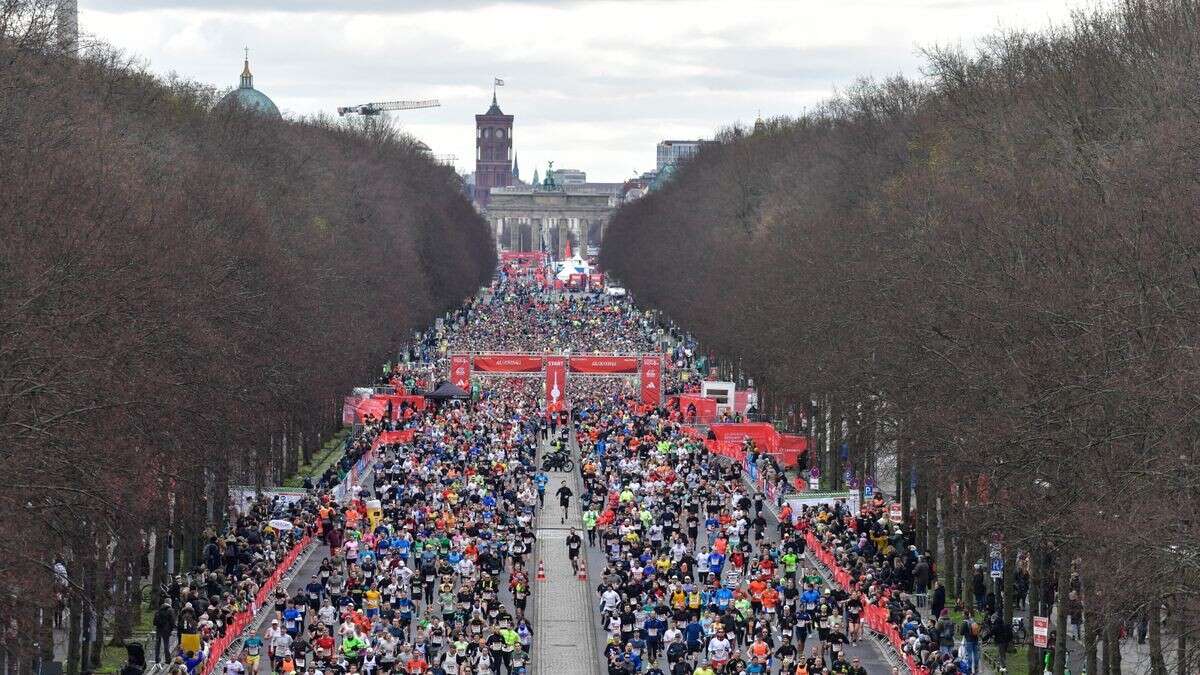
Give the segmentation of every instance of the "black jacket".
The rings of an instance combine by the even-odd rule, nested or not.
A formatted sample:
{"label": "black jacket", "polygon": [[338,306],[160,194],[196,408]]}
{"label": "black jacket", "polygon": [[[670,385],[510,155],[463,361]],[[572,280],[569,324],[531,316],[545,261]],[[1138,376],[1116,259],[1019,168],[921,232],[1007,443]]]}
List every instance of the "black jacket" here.
{"label": "black jacket", "polygon": [[153,625],[158,633],[164,635],[170,635],[175,627],[175,621],[174,612],[170,609],[166,607],[160,607],[156,612],[153,619]]}

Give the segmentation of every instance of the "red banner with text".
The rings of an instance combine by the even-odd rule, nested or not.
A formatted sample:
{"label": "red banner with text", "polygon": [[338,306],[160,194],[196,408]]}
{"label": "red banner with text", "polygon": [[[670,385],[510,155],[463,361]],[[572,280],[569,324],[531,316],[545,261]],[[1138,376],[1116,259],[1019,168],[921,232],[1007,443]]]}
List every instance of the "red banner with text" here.
{"label": "red banner with text", "polygon": [[566,392],[565,387],[566,383],[567,359],[563,357],[549,357],[544,360],[546,377],[545,392],[546,412],[561,412],[566,410]]}
{"label": "red banner with text", "polygon": [[641,380],[642,402],[648,405],[657,406],[661,404],[662,387],[661,378],[661,357],[657,356],[642,356],[640,372]]}
{"label": "red banner with text", "polygon": [[517,355],[482,355],[474,357],[474,369],[483,372],[502,372],[521,373],[540,372],[543,367],[543,360],[542,356]]}
{"label": "red banner with text", "polygon": [[470,357],[466,355],[451,355],[451,375],[450,380],[456,386],[466,391],[470,391],[471,361]]}
{"label": "red banner with text", "polygon": [[717,423],[710,426],[711,431],[718,441],[742,444],[748,438],[753,440],[757,448],[764,452],[775,453],[779,448],[779,434],[771,424],[765,423]]}
{"label": "red banner with text", "polygon": [[638,358],[633,356],[623,357],[591,356],[572,356],[569,361],[570,371],[583,373],[619,374],[623,373],[634,374],[638,372]]}
{"label": "red banner with text", "polygon": [[372,444],[372,450],[382,445],[410,443],[414,440],[416,430],[410,429],[405,430],[391,431],[385,431],[378,434]]}

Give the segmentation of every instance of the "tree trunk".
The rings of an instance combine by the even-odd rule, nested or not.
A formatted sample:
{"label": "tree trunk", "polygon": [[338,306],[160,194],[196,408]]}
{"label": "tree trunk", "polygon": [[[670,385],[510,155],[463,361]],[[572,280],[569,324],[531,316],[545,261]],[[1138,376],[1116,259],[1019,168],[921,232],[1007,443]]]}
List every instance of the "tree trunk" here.
{"label": "tree trunk", "polygon": [[1178,597],[1179,601],[1176,606],[1177,636],[1177,648],[1176,652],[1177,664],[1177,671],[1178,675],[1187,675],[1188,665],[1187,640],[1187,633],[1188,627],[1186,623],[1186,604],[1183,597]]}
{"label": "tree trunk", "polygon": [[162,591],[163,586],[166,582],[166,571],[167,543],[168,537],[164,528],[159,527],[154,534],[154,554],[152,559],[151,572],[151,611],[155,611],[165,600],[165,596]]}
{"label": "tree trunk", "polygon": [[842,404],[839,400],[836,404],[830,406],[829,411],[830,435],[830,442],[826,458],[826,465],[823,469],[825,479],[823,483],[831,490],[836,490],[840,477],[838,473],[839,456],[841,451],[841,446],[845,439],[845,435],[843,431],[843,421],[844,413]]}
{"label": "tree trunk", "polygon": [[[76,675],[80,673],[82,605],[79,594],[73,588],[68,590],[68,605],[70,614],[67,629],[67,653],[66,674],[71,675]],[[76,565],[75,575],[79,573],[79,569]]]}
{"label": "tree trunk", "polygon": [[1112,627],[1109,623],[1106,611],[1102,621],[1103,641],[1100,651],[1101,662],[1100,663],[1100,673],[1103,675],[1113,675],[1113,671],[1110,668],[1111,664],[1110,655],[1110,647],[1113,640],[1113,634]]}
{"label": "tree trunk", "polygon": [[[39,611],[40,623],[39,629],[40,635],[38,642],[40,646],[38,657],[43,663],[51,661],[55,659],[53,627],[54,623],[53,613],[57,608],[52,605],[47,605]],[[53,602],[53,597],[51,593],[51,602]],[[29,656],[34,656],[31,651]]]}
{"label": "tree trunk", "polygon": [[1056,601],[1057,611],[1055,624],[1057,633],[1056,637],[1053,669],[1054,675],[1064,675],[1068,659],[1068,631],[1070,580],[1070,558],[1061,551],[1056,557],[1057,567],[1057,584]]}
{"label": "tree trunk", "polygon": [[914,539],[913,543],[919,547],[922,551],[929,551],[925,546],[928,527],[928,514],[927,510],[928,492],[925,485],[925,481],[923,476],[919,476],[915,492],[915,511],[914,518],[915,524]]}
{"label": "tree trunk", "polygon": [[1004,623],[1011,626],[1014,612],[1015,598],[1015,579],[1017,559],[1016,558],[1016,551],[1014,546],[1009,546],[1009,551],[1004,563],[1004,567],[1002,585],[1003,606],[1002,614]]}
{"label": "tree trunk", "polygon": [[[1027,624],[1031,631],[1034,624],[1033,618],[1041,615],[1043,553],[1036,544],[1031,548],[1029,555],[1030,561],[1030,596],[1028,608]],[[1036,647],[1031,644],[1028,651],[1028,672],[1033,673],[1039,673],[1043,672],[1041,660],[1042,656],[1041,649]]]}
{"label": "tree trunk", "polygon": [[1168,675],[1162,650],[1161,627],[1161,600],[1157,597],[1152,597],[1147,609],[1149,636],[1148,634],[1151,669],[1152,675]]}
{"label": "tree trunk", "polygon": [[[926,537],[920,545],[927,554],[931,562],[942,563],[943,557],[938,547],[938,534],[940,527],[939,508],[938,510],[939,501],[934,492],[932,485],[928,485],[926,489],[928,494],[926,500]],[[922,480],[928,482],[931,477],[928,470]]]}
{"label": "tree trunk", "polygon": [[1107,663],[1107,668],[1106,672],[1112,675],[1121,675],[1120,638],[1120,623],[1116,620],[1111,619],[1105,623],[1105,639],[1104,652]]}
{"label": "tree trunk", "polygon": [[1096,626],[1097,618],[1094,610],[1090,609],[1085,612],[1084,619],[1084,640],[1085,666],[1086,672],[1094,674],[1098,672],[1097,657],[1097,635]]}
{"label": "tree trunk", "polygon": [[114,622],[112,640],[112,645],[120,645],[132,635],[132,615],[130,599],[133,595],[131,588],[132,580],[132,574],[129,549],[131,545],[126,537],[121,537],[116,553],[114,581],[113,606]]}
{"label": "tree trunk", "polygon": [[[85,584],[90,585],[90,592],[87,596],[91,605],[92,615],[95,619],[95,628],[90,651],[91,660],[90,667],[100,667],[102,653],[104,645],[105,629],[104,617],[107,610],[107,604],[105,600],[105,591],[102,587],[104,576],[102,575],[104,562],[100,560],[97,553],[92,559],[85,573]],[[99,549],[93,549],[94,553]]]}
{"label": "tree trunk", "polygon": [[949,502],[943,506],[940,528],[945,549],[945,579],[946,593],[958,599],[958,562],[957,547],[954,535],[954,506]]}

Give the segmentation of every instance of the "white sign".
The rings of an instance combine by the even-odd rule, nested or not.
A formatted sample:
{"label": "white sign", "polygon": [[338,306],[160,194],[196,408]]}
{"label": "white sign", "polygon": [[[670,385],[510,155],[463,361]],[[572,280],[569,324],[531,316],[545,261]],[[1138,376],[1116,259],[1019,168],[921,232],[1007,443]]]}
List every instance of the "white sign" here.
{"label": "white sign", "polygon": [[1039,617],[1035,616],[1033,619],[1033,641],[1035,646],[1041,648],[1047,648],[1049,644],[1049,621],[1048,617]]}
{"label": "white sign", "polygon": [[788,495],[785,500],[792,506],[793,512],[798,514],[803,506],[815,506],[823,504],[832,505],[839,501],[844,501],[851,513],[858,514],[861,504],[857,492],[843,491],[845,492],[821,492],[801,493],[797,495]]}

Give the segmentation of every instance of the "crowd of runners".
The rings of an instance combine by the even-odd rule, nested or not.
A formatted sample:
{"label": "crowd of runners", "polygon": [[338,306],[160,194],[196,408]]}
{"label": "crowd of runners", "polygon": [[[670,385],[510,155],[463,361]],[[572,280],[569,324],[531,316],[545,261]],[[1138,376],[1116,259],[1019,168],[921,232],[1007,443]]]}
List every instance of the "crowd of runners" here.
{"label": "crowd of runners", "polygon": [[[827,590],[806,559],[806,534],[818,530],[831,544],[860,555],[855,570],[866,584],[889,585],[897,540],[882,549],[870,522],[858,527],[868,543],[851,541],[845,525],[859,515],[832,510],[794,514],[750,487],[740,466],[707,451],[702,437],[669,410],[642,405],[634,379],[572,379],[566,393],[573,406],[569,421],[546,418],[541,378],[489,377],[473,401],[449,401],[421,410],[405,409],[386,429],[412,429],[412,442],[380,446],[371,484],[356,487],[341,505],[327,491],[332,475],[314,486],[316,527],[328,548],[318,570],[294,597],[278,596],[271,627],[226,665],[226,673],[263,672],[472,675],[518,675],[529,672],[535,634],[529,614],[538,511],[549,492],[564,505],[572,503],[570,487],[550,483],[537,464],[540,455],[561,448],[575,458],[583,489],[578,501],[584,530],[565,537],[574,565],[591,549],[602,551],[608,564],[598,574],[595,616],[607,638],[601,655],[609,673],[664,675],[867,673],[845,647],[864,639],[862,614],[876,594]],[[550,295],[523,281],[503,279],[412,346],[397,374],[412,387],[431,386],[447,374],[450,353],[500,351],[637,353],[662,349],[663,329],[624,299],[597,295]],[[677,386],[698,380],[691,344],[674,346],[666,385]],[[355,457],[365,452],[383,425],[369,422],[350,446]],[[765,457],[761,468],[783,472]]]}

